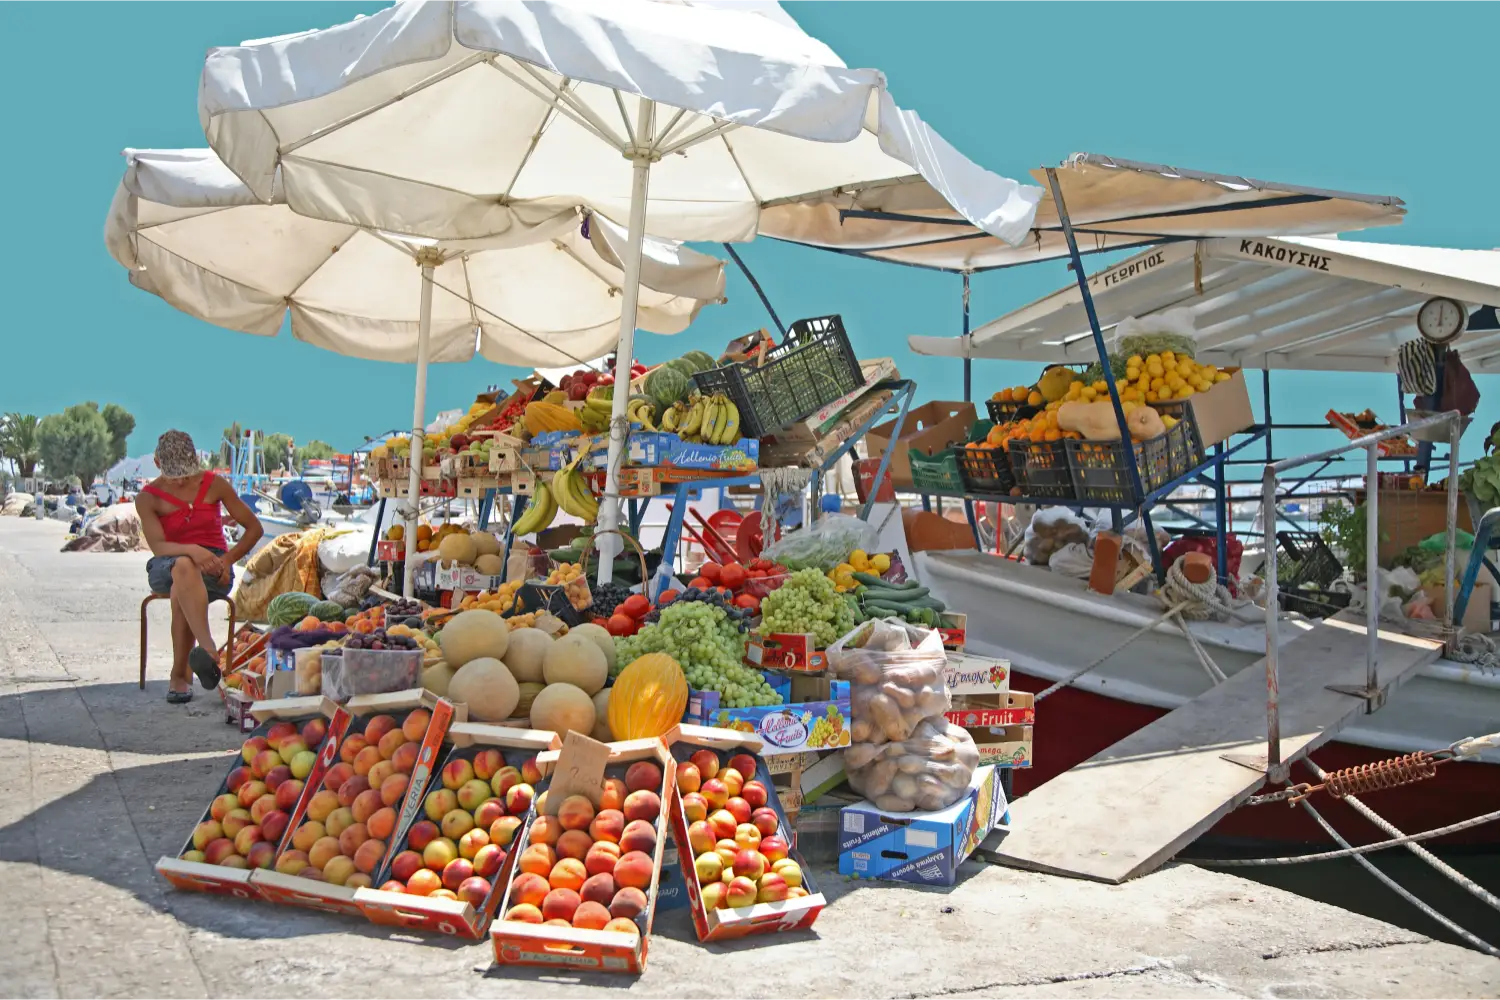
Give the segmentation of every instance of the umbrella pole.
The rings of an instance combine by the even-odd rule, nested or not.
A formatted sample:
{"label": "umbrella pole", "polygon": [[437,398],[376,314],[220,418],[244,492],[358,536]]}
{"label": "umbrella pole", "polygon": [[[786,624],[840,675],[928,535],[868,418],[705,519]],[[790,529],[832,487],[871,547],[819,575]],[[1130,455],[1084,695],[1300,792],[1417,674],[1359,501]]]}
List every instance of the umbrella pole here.
{"label": "umbrella pole", "polygon": [[404,535],[405,554],[401,595],[408,598],[413,596],[414,557],[417,551],[417,536],[425,427],[425,392],[430,345],[433,275],[435,265],[438,261],[435,252],[427,247],[417,251],[416,260],[421,269],[419,332],[414,401],[414,410],[409,461],[408,500],[402,511],[406,524]]}
{"label": "umbrella pole", "polygon": [[[626,153],[632,162],[632,191],[628,230],[628,243],[624,266],[622,310],[617,348],[604,495],[599,510],[598,526],[601,531],[618,530],[620,522],[619,471],[623,463],[628,427],[626,412],[629,398],[634,337],[637,313],[651,163],[660,156],[653,148],[655,102],[641,99],[633,148]],[[623,547],[617,535],[604,535],[598,539],[599,557],[598,584],[611,582],[614,555]]]}

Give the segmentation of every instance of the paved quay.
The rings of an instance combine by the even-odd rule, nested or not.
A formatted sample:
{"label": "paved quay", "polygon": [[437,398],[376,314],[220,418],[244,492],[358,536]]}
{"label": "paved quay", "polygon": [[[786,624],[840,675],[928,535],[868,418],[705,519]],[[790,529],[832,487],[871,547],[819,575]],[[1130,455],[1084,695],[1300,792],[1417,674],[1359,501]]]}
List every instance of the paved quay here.
{"label": "paved quay", "polygon": [[180,848],[239,743],[212,694],[181,708],[164,703],[169,651],[165,609],[156,604],[147,691],[136,689],[139,602],[145,594],[144,555],[62,554],[62,524],[4,518],[0,520],[0,909],[7,925],[0,953],[0,997],[434,996],[893,997],[1492,997],[1500,995],[1500,962],[1385,923],[1218,872],[1177,864],[1121,886],[1086,883],[966,862],[960,885],[944,891],[848,881],[827,870],[816,871],[831,902],[811,932],[699,946],[684,910],[659,915],[646,974],[637,978],[496,968],[489,945],[397,932],[330,915],[176,891],[154,873],[155,860]]}

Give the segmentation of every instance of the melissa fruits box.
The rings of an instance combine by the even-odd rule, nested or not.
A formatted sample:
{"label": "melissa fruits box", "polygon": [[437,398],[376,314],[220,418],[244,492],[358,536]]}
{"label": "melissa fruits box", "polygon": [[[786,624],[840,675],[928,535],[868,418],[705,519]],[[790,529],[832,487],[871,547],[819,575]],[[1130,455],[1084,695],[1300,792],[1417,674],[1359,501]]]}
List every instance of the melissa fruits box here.
{"label": "melissa fruits box", "polygon": [[670,810],[673,832],[699,941],[712,941],[810,927],[826,903],[800,856],[792,849],[793,831],[774,787],[771,773],[761,756],[762,742],[755,735],[681,724],[662,737],[676,763]]}
{"label": "melissa fruits box", "polygon": [[251,878],[263,897],[274,902],[354,915],[361,913],[354,897],[359,888],[371,888],[374,876],[388,860],[400,818],[418,809],[439,758],[441,745],[452,722],[462,719],[467,711],[422,690],[352,697],[346,706],[352,718],[339,741],[327,740],[307,781],[306,794],[290,820],[291,833],[275,857],[273,870],[256,870]]}
{"label": "melissa fruits box", "polygon": [[420,810],[399,817],[391,855],[372,878],[375,887],[357,890],[354,902],[371,922],[480,939],[491,921],[514,862],[514,837],[533,810],[534,798],[547,787],[536,761],[538,753],[562,746],[555,733],[476,723],[458,723],[449,728],[447,737],[452,746],[421,801]]}
{"label": "melissa fruits box", "polygon": [[155,869],[177,888],[247,898],[263,897],[250,878],[255,869],[269,867],[290,836],[293,818],[309,795],[317,760],[339,743],[350,720],[349,713],[328,698],[309,697],[256,702],[251,712],[257,723],[177,857],[159,859]]}
{"label": "melissa fruits box", "polygon": [[850,739],[848,725],[851,709],[851,690],[849,682],[822,676],[789,676],[765,670],[762,675],[782,699],[781,705],[746,708],[723,707],[719,692],[691,690],[683,722],[696,726],[731,730],[758,736],[764,745],[761,754],[768,755],[799,753],[848,746]]}
{"label": "melissa fruits box", "polygon": [[1006,812],[1006,803],[997,768],[984,764],[976,769],[966,794],[947,808],[929,812],[883,812],[867,800],[842,808],[840,819],[839,874],[933,885],[954,885],[960,863],[967,858]]}
{"label": "melissa fruits box", "polygon": [[560,750],[539,754],[536,765],[551,780],[516,840],[504,896],[490,931],[497,963],[631,973],[644,971],[657,900],[667,832],[666,809],[675,780],[675,761],[659,739],[639,739],[606,744],[569,731]]}

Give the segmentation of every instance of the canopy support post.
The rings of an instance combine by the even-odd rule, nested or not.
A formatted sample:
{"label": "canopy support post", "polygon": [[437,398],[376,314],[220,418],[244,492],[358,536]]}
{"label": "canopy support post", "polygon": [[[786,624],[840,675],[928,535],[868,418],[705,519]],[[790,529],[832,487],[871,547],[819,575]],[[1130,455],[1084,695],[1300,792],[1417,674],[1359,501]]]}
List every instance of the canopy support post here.
{"label": "canopy support post", "polygon": [[732,246],[726,242],[722,246],[747,279],[756,293],[773,322],[782,338],[786,336],[786,329],[758,281]]}
{"label": "canopy support post", "polygon": [[[965,354],[963,362],[963,400],[969,403],[972,399],[972,360],[969,353],[970,317],[970,273],[966,271],[962,273],[962,335]],[[963,500],[965,515],[973,535],[976,549],[983,551],[973,500],[966,495]]]}
{"label": "canopy support post", "polygon": [[425,429],[425,398],[427,370],[429,359],[434,268],[441,263],[441,253],[433,248],[421,248],[416,253],[416,261],[421,270],[419,326],[412,432],[409,458],[408,499],[401,512],[405,520],[405,557],[401,595],[409,598],[414,596],[413,582],[415,563]]}

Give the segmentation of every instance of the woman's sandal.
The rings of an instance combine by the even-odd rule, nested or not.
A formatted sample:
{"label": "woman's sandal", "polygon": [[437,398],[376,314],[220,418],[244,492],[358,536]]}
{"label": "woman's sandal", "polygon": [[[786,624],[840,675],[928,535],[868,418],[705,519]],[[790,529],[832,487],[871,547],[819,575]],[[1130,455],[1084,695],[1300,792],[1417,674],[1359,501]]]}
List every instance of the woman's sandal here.
{"label": "woman's sandal", "polygon": [[167,702],[173,704],[184,704],[193,700],[194,694],[190,688],[183,691],[168,691],[166,697]]}
{"label": "woman's sandal", "polygon": [[189,654],[189,665],[204,689],[211,689],[217,687],[221,676],[220,670],[212,655],[200,646],[195,646]]}

